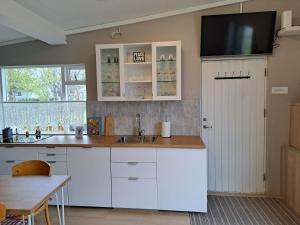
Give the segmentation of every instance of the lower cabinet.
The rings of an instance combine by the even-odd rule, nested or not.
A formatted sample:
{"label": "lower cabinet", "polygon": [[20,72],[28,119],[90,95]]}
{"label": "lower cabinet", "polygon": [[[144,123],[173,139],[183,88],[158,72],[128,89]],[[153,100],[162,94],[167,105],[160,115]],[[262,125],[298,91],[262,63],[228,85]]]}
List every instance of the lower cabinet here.
{"label": "lower cabinet", "polygon": [[[207,149],[146,148],[124,148],[94,147],[90,148],[78,147],[69,147],[65,148],[61,147],[54,148],[38,147],[34,148],[28,147],[16,147],[10,148],[0,147],[0,175],[7,175],[11,174],[11,167],[15,164],[22,161],[36,159],[47,161],[52,166],[52,174],[57,175],[68,175],[72,177],[65,190],[65,203],[71,206],[104,207],[127,208],[150,209],[182,211],[201,212],[207,212]],[[55,199],[49,202],[56,205]]]}
{"label": "lower cabinet", "polygon": [[71,177],[68,187],[69,187],[69,205],[74,206],[108,207],[111,207],[111,186],[110,163],[110,148],[99,148],[95,147],[91,148],[69,147],[67,150],[67,161],[68,173]]}
{"label": "lower cabinet", "polygon": [[157,186],[156,179],[146,179],[134,177],[130,178],[112,178],[112,207],[121,208],[128,208],[149,209],[157,209]]}
{"label": "lower cabinet", "polygon": [[156,168],[156,148],[111,148],[111,160],[112,182],[112,207],[121,208],[155,209],[157,209],[157,191]]}
{"label": "lower cabinet", "polygon": [[161,210],[188,211],[195,212],[207,212],[207,160],[206,149],[176,149],[157,149],[157,174],[158,196],[158,209]]}
{"label": "lower cabinet", "polygon": [[[67,175],[67,165],[66,152],[66,148],[64,147],[43,147],[38,149],[38,159],[44,161],[46,161],[51,167],[51,171],[52,175]],[[68,205],[68,183],[64,188],[64,201],[65,205]],[[49,200],[48,204],[52,205],[56,205],[57,201],[55,196],[52,196]],[[61,202],[61,193],[60,191],[57,193],[59,205]]]}

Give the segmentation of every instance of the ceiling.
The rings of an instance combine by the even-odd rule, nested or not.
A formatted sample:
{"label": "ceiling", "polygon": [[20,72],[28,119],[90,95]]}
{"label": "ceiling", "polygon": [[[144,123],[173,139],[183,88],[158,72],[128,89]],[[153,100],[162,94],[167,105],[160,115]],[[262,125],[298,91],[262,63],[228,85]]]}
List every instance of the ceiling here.
{"label": "ceiling", "polygon": [[[122,21],[133,20],[140,18],[156,15],[160,15],[161,18],[164,13],[167,13],[166,16],[171,15],[170,12],[209,5],[216,6],[211,4],[219,3],[225,5],[246,1],[244,0],[164,0],[14,0],[18,7],[21,6],[21,8],[45,20],[59,29],[65,34],[76,33],[89,27],[96,27],[101,28],[101,24],[107,27],[115,25]],[[0,45],[4,42],[11,41],[28,37],[28,32],[26,35],[14,30],[1,25],[1,10],[0,12]],[[1,1],[8,1],[6,0],[0,0],[2,5]],[[13,26],[14,28],[19,26]]]}
{"label": "ceiling", "polygon": [[3,42],[9,42],[13,40],[17,40],[26,38],[27,36],[21,33],[7,27],[3,26],[0,23],[0,43]]}

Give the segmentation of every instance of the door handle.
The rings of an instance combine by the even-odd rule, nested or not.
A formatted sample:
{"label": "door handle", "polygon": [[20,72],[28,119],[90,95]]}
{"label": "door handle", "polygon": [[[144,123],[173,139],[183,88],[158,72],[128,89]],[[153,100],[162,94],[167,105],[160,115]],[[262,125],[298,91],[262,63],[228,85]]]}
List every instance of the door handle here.
{"label": "door handle", "polygon": [[213,126],[204,125],[203,128],[206,129],[211,129],[212,127]]}

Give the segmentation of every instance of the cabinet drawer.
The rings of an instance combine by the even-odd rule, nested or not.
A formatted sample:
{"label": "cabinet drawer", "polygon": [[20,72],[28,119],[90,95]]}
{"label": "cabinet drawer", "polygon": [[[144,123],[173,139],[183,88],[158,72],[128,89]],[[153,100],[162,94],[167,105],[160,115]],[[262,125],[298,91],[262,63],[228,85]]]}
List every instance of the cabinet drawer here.
{"label": "cabinet drawer", "polygon": [[111,158],[112,162],[156,162],[156,150],[152,148],[112,148],[111,153]]}
{"label": "cabinet drawer", "polygon": [[112,178],[112,206],[118,208],[129,208],[152,209],[157,209],[157,187],[155,179],[144,179],[130,180],[127,178]]}
{"label": "cabinet drawer", "polygon": [[23,161],[7,160],[1,160],[0,163],[0,175],[11,175],[12,173],[12,167],[16,164],[21,162]]}
{"label": "cabinet drawer", "polygon": [[[52,161],[47,162],[49,163],[51,167],[51,171],[52,175],[67,175],[67,164],[66,162]],[[64,188],[64,202],[67,206],[68,204],[68,189],[67,184]],[[56,205],[56,200],[55,196],[52,196],[49,200],[48,204],[49,203],[51,205]],[[58,193],[59,203],[61,203],[61,193]]]}
{"label": "cabinet drawer", "polygon": [[35,149],[29,148],[11,147],[1,147],[0,150],[0,159],[4,161],[7,160],[12,160],[21,161],[37,159],[37,152]]}
{"label": "cabinet drawer", "polygon": [[112,177],[119,178],[137,177],[138,178],[156,178],[156,163],[112,163],[111,167],[112,173]]}
{"label": "cabinet drawer", "polygon": [[39,148],[39,152],[38,150],[39,153],[52,154],[66,154],[66,149],[65,147],[61,147],[47,146],[49,147],[45,147]]}
{"label": "cabinet drawer", "polygon": [[60,162],[65,162],[66,160],[66,154],[62,154],[50,153],[39,153],[39,160],[41,160],[49,162],[57,161]]}
{"label": "cabinet drawer", "polygon": [[66,162],[54,161],[47,161],[51,167],[52,176],[53,175],[67,175],[67,164]]}

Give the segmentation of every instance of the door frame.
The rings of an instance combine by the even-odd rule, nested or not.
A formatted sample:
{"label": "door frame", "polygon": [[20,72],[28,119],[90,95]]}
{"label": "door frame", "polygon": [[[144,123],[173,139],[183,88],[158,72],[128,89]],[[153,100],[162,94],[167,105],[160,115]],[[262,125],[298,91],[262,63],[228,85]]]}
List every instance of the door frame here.
{"label": "door frame", "polygon": [[[202,62],[209,61],[217,61],[238,60],[244,60],[259,59],[263,59],[265,62],[264,87],[264,117],[264,150],[263,148],[264,154],[264,160],[263,158],[264,169],[263,173],[264,173],[263,177],[264,181],[264,195],[267,191],[268,184],[267,175],[267,160],[268,156],[267,149],[267,122],[268,116],[267,91],[267,87],[268,67],[268,56],[252,56],[247,57],[223,57],[205,58],[201,59],[201,79],[200,102],[201,100],[200,109],[200,136],[202,136],[203,128],[203,83],[202,66]],[[207,170],[209,169],[208,164],[207,162]]]}

